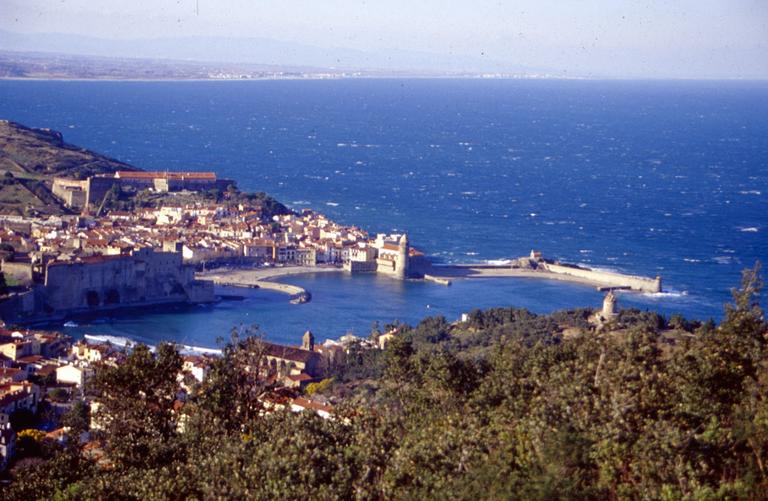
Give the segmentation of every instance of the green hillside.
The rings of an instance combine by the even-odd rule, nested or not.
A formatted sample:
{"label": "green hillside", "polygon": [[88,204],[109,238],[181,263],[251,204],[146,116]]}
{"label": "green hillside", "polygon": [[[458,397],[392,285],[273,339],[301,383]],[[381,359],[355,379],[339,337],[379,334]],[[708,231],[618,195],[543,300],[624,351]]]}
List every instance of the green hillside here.
{"label": "green hillside", "polygon": [[39,214],[60,214],[68,212],[53,195],[50,190],[54,176],[82,179],[95,174],[114,172],[118,170],[140,170],[132,166],[77,146],[64,142],[62,134],[56,131],[30,128],[14,122],[4,120],[0,122],[0,214],[34,215]]}

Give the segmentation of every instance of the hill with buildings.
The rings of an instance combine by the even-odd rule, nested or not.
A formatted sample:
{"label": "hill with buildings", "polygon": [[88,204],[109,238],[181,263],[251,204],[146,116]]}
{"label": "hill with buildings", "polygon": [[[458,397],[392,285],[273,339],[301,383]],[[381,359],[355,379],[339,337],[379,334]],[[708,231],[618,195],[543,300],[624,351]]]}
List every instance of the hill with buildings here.
{"label": "hill with buildings", "polygon": [[275,214],[291,213],[284,205],[264,193],[245,193],[237,189],[235,181],[218,178],[214,172],[146,172],[139,168],[78,146],[66,143],[61,132],[48,129],[31,128],[8,120],[0,120],[0,215],[38,216],[86,213],[100,214],[110,210],[130,211],[140,208],[187,205],[199,203],[242,202],[261,207],[264,217],[268,218]]}

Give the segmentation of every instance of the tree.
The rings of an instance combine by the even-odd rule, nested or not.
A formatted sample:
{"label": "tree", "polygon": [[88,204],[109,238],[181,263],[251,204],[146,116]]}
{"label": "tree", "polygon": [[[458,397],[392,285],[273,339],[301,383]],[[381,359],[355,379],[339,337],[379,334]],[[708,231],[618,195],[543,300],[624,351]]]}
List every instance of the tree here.
{"label": "tree", "polygon": [[149,467],[163,464],[173,458],[176,452],[177,423],[174,411],[174,403],[179,387],[176,377],[182,369],[182,360],[176,348],[172,344],[163,343],[157,347],[157,351],[154,355],[146,345],[136,345],[125,361],[117,366],[102,365],[94,376],[93,386],[97,393],[99,406],[95,416],[104,428],[104,432],[110,457],[120,466]]}
{"label": "tree", "polygon": [[206,433],[215,430],[231,432],[247,431],[262,410],[262,405],[258,398],[267,386],[265,370],[265,353],[266,349],[257,326],[251,326],[247,328],[234,329],[228,342],[222,350],[222,357],[213,362],[207,377],[201,387],[199,397],[193,400],[194,407],[197,412],[197,424],[202,425]]}
{"label": "tree", "polygon": [[90,408],[86,402],[79,400],[72,404],[72,405],[62,418],[62,425],[69,428],[69,433],[72,438],[73,443],[78,443],[81,434],[88,431],[90,427]]}
{"label": "tree", "polygon": [[16,439],[17,453],[17,457],[22,458],[22,457],[39,456],[42,452],[43,441],[45,440],[46,435],[43,431],[35,429],[24,429],[18,433]]}

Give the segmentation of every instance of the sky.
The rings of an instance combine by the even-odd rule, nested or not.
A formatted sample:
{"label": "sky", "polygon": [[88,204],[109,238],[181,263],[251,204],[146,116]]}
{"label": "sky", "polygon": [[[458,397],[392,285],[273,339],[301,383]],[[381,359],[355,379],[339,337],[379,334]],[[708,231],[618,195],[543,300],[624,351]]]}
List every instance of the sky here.
{"label": "sky", "polygon": [[[550,70],[556,73],[587,76],[666,77],[768,77],[768,0],[678,0],[668,1],[620,0],[471,0],[151,0],[0,0],[0,30],[29,34],[60,33],[121,40],[188,37],[263,38],[327,49],[353,49],[377,54],[376,58],[396,58],[405,51],[414,51],[462,61],[476,60]],[[136,53],[137,58],[152,54]]]}

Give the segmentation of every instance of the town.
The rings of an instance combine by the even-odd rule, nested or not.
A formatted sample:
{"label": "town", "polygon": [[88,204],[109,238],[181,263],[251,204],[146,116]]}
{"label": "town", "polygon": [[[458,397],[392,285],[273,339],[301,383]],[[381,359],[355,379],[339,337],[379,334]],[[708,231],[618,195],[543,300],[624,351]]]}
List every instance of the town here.
{"label": "town", "polygon": [[[353,273],[379,272],[401,280],[413,275],[423,254],[411,248],[405,235],[378,235],[373,239],[361,228],[340,225],[312,210],[266,214],[262,204],[245,200],[166,205],[123,211],[98,208],[110,191],[137,188],[151,192],[190,194],[222,185],[213,173],[116,172],[83,180],[55,179],[53,192],[81,214],[32,217],[0,215],[0,387],[0,469],[7,466],[31,428],[45,434],[46,439],[60,441],[68,438],[61,418],[78,402],[86,403],[92,412],[89,429],[99,430],[99,402],[89,391],[89,380],[100,366],[116,366],[124,361],[131,348],[86,339],[76,340],[59,332],[19,327],[24,325],[61,323],[71,315],[136,306],[215,302],[213,283],[196,279],[194,272],[221,266],[253,267],[308,266],[333,266]],[[311,384],[321,384],[330,367],[342,363],[351,346],[366,349],[382,348],[396,333],[396,329],[369,341],[350,336],[316,345],[312,332],[305,332],[300,346],[284,346],[259,340],[262,349],[259,373],[267,389],[260,398],[267,412],[285,409],[296,411],[308,410],[328,419],[334,413],[331,403],[320,397],[311,398],[303,391]],[[182,408],[187,394],[203,382],[215,354],[186,353],[179,379],[178,409]],[[71,439],[84,441],[90,454],[100,455],[98,441],[88,433]]]}
{"label": "town", "polygon": [[[0,473],[10,464],[18,450],[24,450],[23,440],[62,442],[69,440],[80,441],[90,458],[98,461],[103,454],[99,433],[107,416],[100,409],[99,395],[93,392],[90,383],[96,371],[124,363],[133,346],[117,346],[108,342],[93,342],[87,339],[74,341],[71,337],[58,332],[29,330],[12,330],[3,325],[0,329]],[[321,388],[331,382],[333,368],[342,365],[351,350],[384,349],[389,341],[397,335],[397,328],[369,339],[363,339],[348,335],[338,340],[317,344],[311,331],[304,332],[300,346],[284,346],[254,338],[258,351],[258,380],[263,389],[258,398],[264,413],[284,411],[315,413],[324,419],[334,419],[334,405],[328,398],[316,393],[312,387]],[[211,365],[220,354],[212,349],[203,354],[182,350],[183,364],[177,378],[178,388],[173,406],[179,430],[183,431],[184,419],[182,410],[188,397],[195,395],[207,378]],[[89,408],[89,421],[80,436],[70,436],[70,429],[64,425],[67,414],[79,405]]]}
{"label": "town", "polygon": [[268,213],[262,204],[241,196],[233,200],[210,201],[198,198],[191,202],[122,210],[104,210],[104,200],[113,192],[129,189],[152,193],[178,194],[180,198],[222,186],[214,173],[118,172],[113,175],[94,176],[84,181],[55,179],[52,192],[81,214],[42,217],[0,216],[0,259],[9,297],[0,303],[0,318],[18,323],[65,320],[69,315],[127,307],[179,303],[205,303],[215,301],[212,283],[195,279],[195,272],[225,265],[242,267],[299,266],[335,266],[353,273],[377,272],[401,279],[418,276],[425,262],[423,254],[410,246],[405,235],[378,235],[373,239],[361,228],[341,225],[314,211],[304,210],[297,213],[284,209]]}

